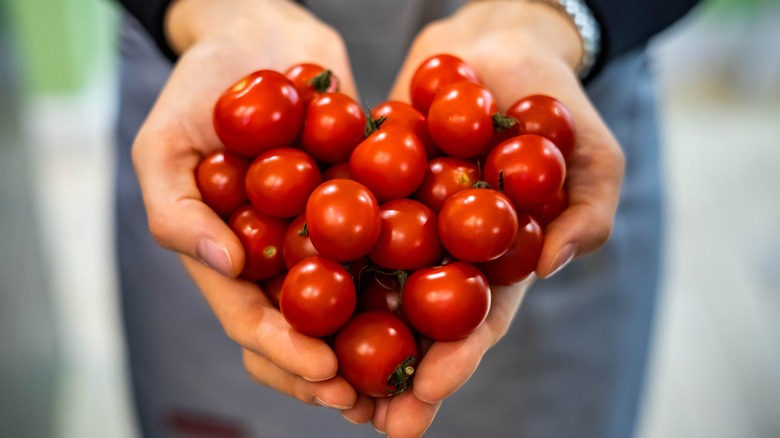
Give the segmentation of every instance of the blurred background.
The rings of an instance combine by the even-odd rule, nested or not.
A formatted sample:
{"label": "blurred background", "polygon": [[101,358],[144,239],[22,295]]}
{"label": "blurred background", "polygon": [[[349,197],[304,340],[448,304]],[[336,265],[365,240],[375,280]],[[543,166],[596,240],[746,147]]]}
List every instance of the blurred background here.
{"label": "blurred background", "polygon": [[[659,76],[668,229],[662,294],[647,390],[638,431],[639,438],[700,437],[780,437],[780,231],[780,43],[780,2],[769,0],[716,0],[704,2],[688,17],[653,41],[654,66]],[[130,416],[131,409],[117,305],[112,230],[112,131],[116,108],[116,30],[119,14],[113,2],[91,0],[0,0],[0,437],[136,437],[137,431]]]}

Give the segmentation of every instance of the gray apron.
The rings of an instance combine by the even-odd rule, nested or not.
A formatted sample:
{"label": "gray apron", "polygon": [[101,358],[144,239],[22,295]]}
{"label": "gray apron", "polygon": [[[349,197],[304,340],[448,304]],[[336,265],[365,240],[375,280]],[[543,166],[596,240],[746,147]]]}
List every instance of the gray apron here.
{"label": "gray apron", "polygon": [[[633,434],[645,371],[658,282],[662,218],[654,87],[643,50],[616,59],[586,90],[623,146],[627,160],[627,172],[612,237],[599,253],[578,259],[553,278],[533,285],[507,336],[487,354],[473,378],[444,403],[427,437],[605,437],[625,438]],[[208,306],[174,254],[159,247],[150,237],[140,191],[130,158],[132,141],[171,69],[136,23],[127,18],[122,33],[121,107],[117,133],[118,143],[116,225],[124,322],[137,415],[145,437],[183,436],[324,437],[376,437],[370,425],[354,426],[331,409],[309,406],[252,382],[243,368],[239,346],[228,339]],[[364,1],[334,0],[316,2],[315,13],[341,30],[348,44],[360,91],[371,105],[383,100],[413,36],[426,21],[443,15],[456,6],[439,2],[384,0],[362,8]]]}

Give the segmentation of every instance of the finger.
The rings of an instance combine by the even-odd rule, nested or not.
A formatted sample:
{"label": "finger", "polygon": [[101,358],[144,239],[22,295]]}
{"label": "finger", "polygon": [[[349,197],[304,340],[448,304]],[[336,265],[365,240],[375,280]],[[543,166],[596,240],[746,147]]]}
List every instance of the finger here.
{"label": "finger", "polygon": [[338,375],[330,379],[319,382],[309,381],[285,371],[266,358],[247,349],[243,349],[243,359],[245,368],[252,378],[257,382],[289,395],[305,403],[319,405],[341,410],[350,409],[355,405],[357,395],[354,389],[343,378]]}
{"label": "finger", "polygon": [[352,407],[342,411],[342,416],[349,421],[355,424],[364,424],[371,420],[374,415],[375,407],[374,398],[359,394],[358,394],[357,399]]}
{"label": "finger", "polygon": [[279,311],[273,307],[257,285],[249,282],[227,278],[187,257],[182,257],[183,264],[198,285],[229,337],[243,347],[263,356],[282,369],[310,381],[321,381],[333,378],[336,374],[338,367],[335,355],[329,346],[320,339],[307,336],[295,331],[286,321]]}
{"label": "finger", "polygon": [[386,414],[385,425],[385,429],[388,437],[395,438],[414,438],[422,436],[432,423],[441,405],[441,402],[430,403],[424,402],[416,398],[412,392],[407,391],[394,397],[389,401]]}
{"label": "finger", "polygon": [[476,369],[486,351],[498,342],[506,332],[532,280],[528,279],[513,286],[492,286],[492,306],[487,318],[481,326],[466,338],[452,342],[434,342],[417,369],[412,390],[417,399],[430,403],[439,402],[456,391],[469,379]]}
{"label": "finger", "polygon": [[[546,279],[561,269],[576,256],[591,252],[603,246],[610,236],[618,204],[625,166],[624,158],[621,148],[594,109],[579,118],[579,125],[577,145],[568,160],[567,175],[567,187],[570,206],[545,228],[545,241],[537,268],[537,276]],[[588,102],[586,108],[593,109]]]}
{"label": "finger", "polygon": [[374,414],[371,420],[372,426],[378,431],[382,433],[386,433],[386,421],[389,404],[391,400],[390,398],[376,398],[375,401],[375,405]]}

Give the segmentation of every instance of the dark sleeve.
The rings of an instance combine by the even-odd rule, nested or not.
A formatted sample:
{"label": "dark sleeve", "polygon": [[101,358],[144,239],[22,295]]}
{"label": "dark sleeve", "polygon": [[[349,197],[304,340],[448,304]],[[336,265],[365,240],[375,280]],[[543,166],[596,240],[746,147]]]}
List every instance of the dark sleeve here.
{"label": "dark sleeve", "polygon": [[151,37],[164,55],[173,61],[178,57],[171,49],[167,41],[164,30],[164,18],[168,7],[172,0],[120,0],[120,2],[129,13],[136,18]]}
{"label": "dark sleeve", "polygon": [[601,50],[599,58],[591,76],[607,62],[616,57],[646,43],[651,37],[664,29],[683,16],[696,4],[698,0],[661,0],[657,1],[639,0],[586,0],[601,27]]}

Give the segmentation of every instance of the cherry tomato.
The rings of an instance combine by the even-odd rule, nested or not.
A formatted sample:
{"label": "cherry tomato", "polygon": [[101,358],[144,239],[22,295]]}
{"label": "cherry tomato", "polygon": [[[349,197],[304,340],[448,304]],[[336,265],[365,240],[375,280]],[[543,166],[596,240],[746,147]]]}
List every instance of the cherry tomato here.
{"label": "cherry tomato", "polygon": [[284,237],[283,244],[283,257],[285,266],[290,269],[303,259],[314,256],[319,254],[312,244],[308,235],[304,230],[306,223],[306,218],[305,214],[301,214],[289,224]]}
{"label": "cherry tomato", "polygon": [[248,202],[244,182],[250,163],[240,156],[226,151],[216,151],[204,158],[198,165],[195,173],[197,186],[205,204],[212,208],[216,213],[224,218],[228,217],[236,210]]}
{"label": "cherry tomato", "polygon": [[290,146],[297,137],[302,127],[304,110],[303,103],[291,81],[280,73],[269,70],[260,70],[248,75],[224,92],[218,100],[214,108],[213,121],[217,135],[228,150],[249,157],[255,157],[272,148]]}
{"label": "cherry tomato", "polygon": [[377,241],[381,230],[381,222],[378,202],[371,192],[364,186],[356,181],[341,179],[335,179],[323,183],[312,193],[307,204],[306,211],[307,228],[312,244],[321,255],[337,261],[346,262],[354,260],[368,253]]}
{"label": "cherry tomato", "polygon": [[462,81],[480,83],[476,72],[460,58],[447,54],[439,54],[431,57],[424,61],[417,69],[413,75],[410,85],[410,93],[413,106],[423,115],[427,115],[436,94],[443,86]]}
{"label": "cherry tomato", "polygon": [[342,163],[334,164],[330,166],[322,172],[323,181],[328,181],[334,179],[352,179],[349,170],[349,162],[344,162]]}
{"label": "cherry tomato", "polygon": [[497,106],[491,93],[481,85],[469,82],[459,82],[443,87],[436,96],[431,105],[428,115],[428,127],[431,137],[440,150],[450,156],[460,158],[471,158],[476,156],[485,149],[490,142],[495,130],[492,117],[497,113]]}
{"label": "cherry tomato", "polygon": [[256,209],[266,214],[277,217],[287,218],[295,216],[303,212],[310,193],[323,181],[319,169],[313,159],[304,152],[298,149],[288,148],[280,148],[268,151],[256,158],[249,169],[246,178],[246,191],[251,202]]}
{"label": "cherry tomato", "polygon": [[475,263],[481,263],[498,258],[506,252],[512,243],[517,233],[518,221],[516,212],[508,198],[498,191],[482,188],[473,188],[456,193],[446,200],[439,214],[438,226],[441,242],[450,254],[460,260]]}
{"label": "cherry tomato", "polygon": [[524,280],[535,271],[543,247],[544,239],[542,228],[531,216],[519,212],[518,217],[519,224],[517,236],[507,252],[499,258],[476,266],[484,273],[490,284],[505,285],[510,285]]}
{"label": "cherry tomato", "polygon": [[413,334],[401,319],[389,312],[375,311],[355,315],[339,332],[336,337],[334,348],[339,365],[339,372],[359,393],[372,397],[388,397],[402,392],[410,387],[418,357],[418,350]]}
{"label": "cherry tomato", "polygon": [[492,187],[499,187],[499,175],[503,173],[503,193],[507,195],[517,208],[524,210],[532,206],[545,203],[557,193],[563,186],[566,174],[566,167],[563,156],[555,145],[544,137],[530,134],[514,137],[499,144],[489,155],[484,168],[484,178]]}
{"label": "cherry tomato", "polygon": [[305,121],[301,138],[302,148],[319,162],[328,163],[347,162],[353,150],[363,139],[366,120],[359,104],[347,95],[340,93],[326,93],[312,100],[307,109]]}
{"label": "cherry tomato", "polygon": [[544,228],[561,214],[568,206],[568,197],[565,184],[563,185],[565,186],[543,204],[533,206],[527,209],[527,213],[531,215],[538,223],[543,228]]}
{"label": "cherry tomato", "polygon": [[467,189],[472,188],[479,179],[479,166],[474,162],[448,157],[438,157],[428,162],[428,166],[425,176],[414,197],[438,214],[445,200],[455,193]]}
{"label": "cherry tomato", "polygon": [[282,244],[287,225],[286,221],[266,215],[249,206],[245,206],[235,212],[229,221],[229,225],[239,238],[245,251],[245,264],[241,274],[242,278],[254,281],[261,281],[275,276],[285,268],[282,256]]}
{"label": "cherry tomato", "polygon": [[381,202],[404,197],[411,195],[421,183],[425,174],[426,164],[426,158],[424,149],[421,143],[410,130],[398,127],[386,127],[375,132],[357,146],[350,158],[350,174],[353,179],[364,185],[376,196],[377,200]]}
{"label": "cherry tomato", "polygon": [[283,283],[286,277],[287,272],[283,271],[282,273],[275,276],[262,282],[262,288],[263,292],[275,308],[279,309],[279,302]]}
{"label": "cherry tomato", "polygon": [[443,249],[438,234],[436,215],[433,211],[418,201],[403,198],[387,202],[380,207],[380,214],[382,221],[381,233],[376,243],[369,253],[369,258],[378,265],[384,268],[395,270],[412,270],[436,264],[441,260]]}
{"label": "cherry tomato", "polygon": [[507,114],[518,121],[518,132],[522,134],[536,134],[544,137],[551,141],[558,147],[564,158],[569,158],[576,142],[573,117],[566,106],[556,99],[545,95],[532,95],[519,100],[508,109]]}
{"label": "cherry tomato", "polygon": [[488,281],[479,269],[470,264],[462,262],[454,262],[447,265],[422,269],[415,272],[407,279],[402,292],[402,308],[411,325],[422,334],[436,341],[453,341],[464,338],[480,326],[486,317],[490,308],[491,296]]}
{"label": "cherry tomato", "polygon": [[324,93],[338,91],[339,85],[338,78],[330,71],[319,65],[310,63],[302,63],[291,67],[285,72],[285,76],[291,80],[302,100],[305,108],[315,98]]}
{"label": "cherry tomato", "polygon": [[357,311],[361,312],[382,310],[391,312],[404,319],[400,316],[401,302],[401,290],[400,283],[396,275],[392,275],[377,273],[373,273],[365,276],[365,281],[360,286],[361,290],[358,291],[357,304]]}
{"label": "cherry tomato", "polygon": [[376,119],[384,118],[385,119],[381,125],[382,128],[393,126],[403,127],[412,131],[422,143],[426,152],[426,157],[429,159],[441,154],[438,150],[430,137],[428,130],[426,117],[417,110],[411,105],[407,103],[399,101],[386,101],[376,106],[372,111],[372,116]]}
{"label": "cherry tomato", "polygon": [[352,278],[343,266],[319,255],[301,261],[289,271],[283,284],[280,299],[280,310],[287,321],[295,330],[313,337],[322,337],[334,333],[350,319],[356,304],[356,292]]}

